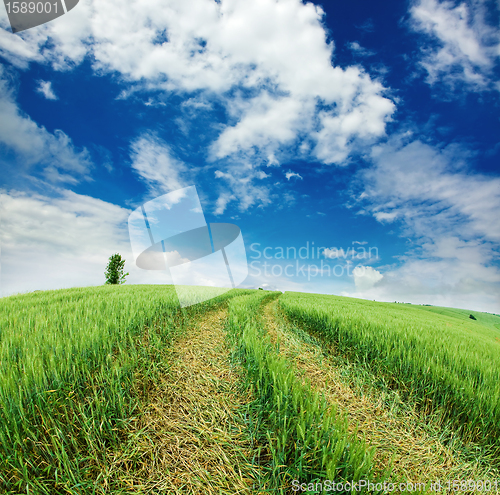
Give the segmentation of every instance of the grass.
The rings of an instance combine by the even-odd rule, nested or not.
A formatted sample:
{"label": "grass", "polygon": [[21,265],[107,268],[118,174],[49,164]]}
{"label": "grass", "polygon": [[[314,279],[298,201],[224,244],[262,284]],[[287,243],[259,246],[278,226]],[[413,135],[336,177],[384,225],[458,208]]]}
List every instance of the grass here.
{"label": "grass", "polygon": [[139,412],[127,432],[128,440],[108,452],[107,472],[102,484],[107,483],[110,493],[119,493],[122,489],[125,493],[216,494],[221,495],[250,494],[253,485],[259,486],[259,469],[255,466],[251,466],[252,448],[246,433],[246,405],[250,399],[249,395],[242,393],[237,369],[231,366],[224,328],[227,312],[226,304],[202,314],[171,346],[159,350],[169,365],[156,379],[149,382],[145,392],[140,394]]}
{"label": "grass", "polygon": [[449,427],[473,448],[479,447],[491,463],[497,463],[500,456],[500,346],[494,330],[488,329],[471,320],[458,321],[455,317],[430,313],[414,307],[329,296],[294,293],[286,293],[280,300],[280,307],[289,318],[310,330],[335,347],[336,351],[354,362],[361,363],[388,385],[401,393],[403,400],[416,402],[421,411],[438,414],[445,428]]}
{"label": "grass", "polygon": [[296,378],[295,372],[289,361],[277,354],[265,333],[263,321],[258,316],[262,302],[271,296],[264,294],[233,298],[229,304],[228,331],[236,351],[236,356],[246,371],[246,382],[256,399],[250,406],[255,424],[255,440],[264,450],[260,461],[268,473],[267,484],[264,491],[271,493],[293,493],[295,480],[313,485],[323,480],[354,481],[368,479],[375,483],[384,481],[387,472],[381,476],[374,473],[372,460],[373,450],[349,431],[344,417],[337,414],[335,408],[329,407],[322,395],[313,391],[308,383],[303,383]]}
{"label": "grass", "polygon": [[341,412],[347,414],[349,431],[358,433],[358,437],[375,448],[374,466],[382,472],[391,460],[393,468],[390,477],[390,482],[397,483],[408,481],[429,483],[439,479],[443,482],[461,479],[497,479],[500,473],[487,463],[483,465],[475,459],[467,459],[458,445],[443,445],[441,429],[427,416],[421,415],[411,402],[402,402],[398,391],[375,386],[381,381],[362,365],[345,359],[337,354],[323,341],[309,334],[299,327],[290,323],[278,309],[276,300],[263,306],[267,332],[280,353],[293,363],[298,377],[309,380],[313,389],[324,394],[328,403],[336,405]]}
{"label": "grass", "polygon": [[481,325],[489,329],[498,332],[495,336],[496,338],[500,338],[500,316],[495,314],[473,311],[461,309],[435,306],[415,306],[413,307],[434,313],[455,318],[463,322],[470,323],[475,320],[470,319],[470,315],[473,315],[476,319],[476,325]]}
{"label": "grass", "polygon": [[136,411],[138,403],[133,394],[133,387],[138,375],[150,374],[156,365],[153,351],[142,344],[146,338],[160,347],[167,345],[185,326],[190,319],[237,293],[232,291],[181,312],[173,286],[128,286],[122,285],[51,291],[8,297],[0,300],[0,487],[4,493],[28,492],[52,495],[56,493],[78,494],[95,492],[94,483],[101,473],[107,449],[122,442],[124,429]]}
{"label": "grass", "polygon": [[[294,480],[313,484],[322,480],[383,482],[390,474],[391,443],[407,441],[403,415],[409,414],[417,447],[407,455],[426,456],[429,415],[441,429],[441,443],[459,437],[472,461],[464,469],[481,465],[500,468],[500,342],[494,316],[475,312],[476,320],[469,319],[469,311],[384,303],[313,294],[234,290],[181,310],[173,286],[129,286],[123,285],[40,292],[0,299],[0,492],[8,494],[66,495],[149,493],[165,490],[175,493],[230,493],[234,491],[264,493],[294,493]],[[358,394],[369,404],[345,397],[334,401],[329,385],[343,383],[340,395]],[[192,300],[200,300],[214,289],[192,288]],[[396,474],[401,480],[410,477],[402,460]],[[281,321],[267,311],[268,303],[278,307]],[[448,461],[444,452],[436,450],[435,464]],[[278,330],[269,331],[269,320],[281,322]],[[423,466],[420,458],[406,465]],[[381,418],[362,418],[371,413]]]}

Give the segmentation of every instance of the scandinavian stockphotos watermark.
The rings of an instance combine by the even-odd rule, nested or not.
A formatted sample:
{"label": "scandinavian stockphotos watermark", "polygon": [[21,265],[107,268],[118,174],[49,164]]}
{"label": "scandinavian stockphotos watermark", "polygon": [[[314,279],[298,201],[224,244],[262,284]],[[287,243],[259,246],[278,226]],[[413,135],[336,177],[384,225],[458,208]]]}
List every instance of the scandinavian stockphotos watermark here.
{"label": "scandinavian stockphotos watermark", "polygon": [[[227,223],[207,223],[205,219],[195,186],[189,186],[169,193],[147,202],[133,211],[128,220],[130,241],[136,265],[144,270],[163,270],[169,272],[177,293],[181,308],[210,299],[240,285],[248,275],[248,269],[246,253],[242,235],[238,226]],[[195,290],[192,286],[203,286],[204,290]]]}
{"label": "scandinavian stockphotos watermark", "polygon": [[316,246],[314,242],[307,241],[303,246],[297,248],[293,246],[264,247],[259,243],[250,244],[250,274],[257,277],[266,276],[280,277],[284,276],[288,278],[303,277],[309,281],[316,277],[342,277],[363,276],[374,269],[363,265],[379,259],[378,247],[367,247],[365,242],[353,241],[348,249],[333,247]]}

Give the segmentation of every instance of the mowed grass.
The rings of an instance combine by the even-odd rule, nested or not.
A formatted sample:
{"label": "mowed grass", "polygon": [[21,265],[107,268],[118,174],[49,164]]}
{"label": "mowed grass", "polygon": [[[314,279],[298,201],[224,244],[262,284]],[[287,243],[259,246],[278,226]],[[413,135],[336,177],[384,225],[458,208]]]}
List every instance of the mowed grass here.
{"label": "mowed grass", "polygon": [[[181,312],[173,286],[107,286],[40,292],[0,299],[0,486],[2,493],[78,494],[85,493],[100,493],[96,489],[109,446],[121,443],[123,430],[138,405],[132,392],[138,375],[144,376],[155,371],[155,351],[145,341],[161,347],[168,344],[185,325],[188,320],[242,291],[232,291]],[[204,288],[192,288],[199,292]]]}
{"label": "mowed grass", "polygon": [[346,356],[351,360],[365,365],[391,387],[397,388],[405,399],[415,401],[423,411],[437,414],[443,424],[450,426],[466,442],[470,441],[483,448],[491,462],[498,464],[500,455],[500,342],[496,331],[483,326],[472,320],[459,320],[455,317],[432,313],[409,305],[381,303],[342,297],[287,292],[279,300],[280,307],[288,317],[335,346],[336,351]]}

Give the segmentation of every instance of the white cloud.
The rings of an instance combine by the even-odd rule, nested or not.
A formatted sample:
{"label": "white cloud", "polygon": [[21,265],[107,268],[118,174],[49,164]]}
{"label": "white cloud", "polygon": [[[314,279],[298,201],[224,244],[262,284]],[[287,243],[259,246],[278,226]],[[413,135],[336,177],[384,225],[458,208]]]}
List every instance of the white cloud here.
{"label": "white cloud", "polygon": [[52,87],[52,83],[49,81],[39,81],[39,84],[37,88],[37,92],[41,93],[46,99],[52,100],[56,100],[58,99],[54,92]]}
{"label": "white cloud", "polygon": [[132,142],[131,147],[132,167],[143,181],[147,184],[152,194],[159,195],[185,187],[185,183],[180,176],[188,170],[185,164],[173,157],[170,147],[160,139],[151,134],[145,134]]}
{"label": "white cloud", "polygon": [[183,104],[180,105],[184,108],[191,109],[201,109],[208,110],[212,109],[212,106],[210,102],[200,98],[193,97],[181,103]]}
{"label": "white cloud", "polygon": [[21,37],[6,30],[10,26],[6,11],[5,9],[0,9],[0,54],[7,60],[15,66],[22,69],[26,69],[31,61],[43,61],[43,56],[39,49],[39,45],[36,43],[28,43]]}
{"label": "white cloud", "polygon": [[395,137],[390,143],[373,148],[372,157],[376,166],[366,170],[362,174],[365,186],[363,198],[372,201],[371,212],[382,220],[393,220],[397,217],[411,227],[412,231],[431,238],[438,234],[448,234],[461,230],[461,237],[472,238],[479,236],[487,240],[496,242],[500,241],[500,217],[497,213],[500,209],[500,178],[470,173],[464,160],[470,157],[471,153],[465,149],[454,145],[438,148],[417,140],[406,144]]}
{"label": "white cloud", "polygon": [[225,173],[219,170],[216,170],[215,173],[215,177],[218,178],[225,178],[229,179],[231,178],[230,174]]}
{"label": "white cloud", "polygon": [[265,173],[264,171],[259,171],[256,173],[256,177],[259,179],[264,179],[270,177],[270,175]]}
{"label": "white cloud", "polygon": [[400,263],[384,267],[384,279],[372,289],[356,287],[357,291],[349,295],[366,298],[443,305],[496,312],[500,311],[500,276],[498,247],[500,239],[500,178],[469,173],[466,161],[472,154],[465,149],[452,145],[440,148],[418,141],[410,141],[396,137],[386,144],[373,149],[372,156],[374,165],[361,173],[363,192],[359,201],[364,205],[364,211],[371,213],[378,221],[392,221],[401,228],[401,235],[408,238],[411,243],[409,251],[400,258]]}
{"label": "white cloud", "polygon": [[[26,169],[40,167],[45,178],[53,182],[61,182],[76,183],[82,179],[90,180],[89,172],[92,167],[92,163],[88,151],[84,148],[80,151],[76,150],[70,138],[61,130],[56,130],[50,134],[44,127],[40,126],[20,110],[15,100],[15,93],[7,71],[0,64],[0,146],[4,145],[9,152],[14,152],[16,157],[15,166],[19,172],[19,164]],[[4,160],[5,167],[14,167]]]}
{"label": "white cloud", "polygon": [[381,222],[385,221],[390,222],[394,221],[397,217],[398,216],[398,212],[374,212],[373,214],[377,221]]}
{"label": "white cloud", "polygon": [[[88,45],[91,34],[91,20],[95,12],[91,0],[80,0],[77,9],[73,9],[62,17],[50,22],[16,34],[4,30],[10,25],[4,8],[0,10],[0,24],[3,28],[0,32],[0,53],[16,67],[25,68],[33,61],[51,64],[55,70],[67,70],[82,62],[88,51]],[[49,46],[51,40],[55,46]]]}
{"label": "white cloud", "polygon": [[428,73],[427,82],[432,85],[443,83],[447,88],[455,89],[458,83],[465,83],[469,88],[476,91],[496,88],[493,70],[500,54],[500,38],[498,27],[487,24],[486,18],[491,12],[486,1],[477,0],[472,2],[459,4],[450,1],[426,0],[417,0],[410,9],[411,25],[414,30],[426,34],[428,42],[422,48],[421,65]]}
{"label": "white cloud", "polygon": [[281,165],[280,164],[280,163],[275,156],[274,153],[272,153],[267,157],[267,161],[268,160],[266,165],[270,167],[277,166]]}
{"label": "white cloud", "polygon": [[[315,134],[317,141],[315,152],[317,158],[326,163],[335,163],[341,165],[345,164],[350,152],[356,148],[352,138],[358,138],[366,143],[372,142],[375,137],[383,135],[385,131],[385,123],[394,109],[393,103],[386,99],[379,96],[382,86],[370,80],[365,76],[358,75],[355,69],[349,68],[345,73],[352,79],[359,79],[359,84],[363,83],[364,89],[359,88],[353,96],[353,101],[349,103],[346,109],[337,113],[320,111],[318,117],[322,123],[322,128]],[[347,86],[353,86],[346,82]]]}
{"label": "white cloud", "polygon": [[[25,192],[12,191],[1,196],[4,213],[2,225],[2,248],[8,249],[37,248],[41,250],[55,251],[59,253],[91,256],[102,251],[118,233],[116,223],[126,221],[127,210],[103,201],[88,196],[80,195],[68,190],[60,190],[61,197],[51,198],[36,194],[29,195]],[[119,235],[120,241],[124,241],[124,235]],[[99,243],[103,243],[103,247],[99,247]]]}
{"label": "white cloud", "polygon": [[221,194],[217,200],[216,204],[216,208],[214,212],[215,215],[219,215],[223,214],[229,202],[235,199],[234,195],[226,193],[222,194]]}
{"label": "white cloud", "polygon": [[348,47],[354,54],[362,56],[372,56],[376,53],[372,51],[365,48],[361,46],[358,42],[354,41],[347,44]]}
{"label": "white cloud", "polygon": [[264,90],[260,95],[253,98],[230,103],[233,112],[237,117],[238,121],[236,125],[226,128],[212,147],[214,157],[221,158],[243,151],[248,151],[255,147],[265,150],[273,150],[282,144],[291,144],[297,137],[299,131],[303,125],[304,120],[309,121],[314,114],[314,102],[293,98],[289,96],[275,97]]}
{"label": "white cloud", "polygon": [[428,304],[498,313],[500,309],[500,270],[488,262],[492,259],[491,246],[469,241],[465,243],[458,238],[446,237],[424,246],[420,256],[408,256],[400,267],[388,267],[384,272],[384,279],[372,288],[364,288],[356,287],[356,292],[345,292],[349,296],[387,301],[410,302],[416,304]]}
{"label": "white cloud", "polygon": [[303,178],[300,174],[293,172],[290,170],[288,170],[285,174],[287,180],[289,180],[293,177],[297,177],[297,179],[303,179]]}
{"label": "white cloud", "polygon": [[372,288],[379,282],[383,279],[383,275],[377,270],[370,266],[357,266],[353,269],[354,283],[355,281],[356,290],[360,292],[368,290]]}
{"label": "white cloud", "polygon": [[3,209],[0,230],[2,241],[1,292],[3,296],[21,292],[105,284],[104,273],[109,257],[118,251],[126,261],[125,271],[130,273],[126,284],[172,284],[169,272],[141,270],[135,266],[130,244],[127,221],[130,210],[92,197],[80,195],[68,190],[59,190],[59,197],[50,197],[11,190],[0,192],[0,203]]}
{"label": "white cloud", "polygon": [[230,192],[224,190],[219,185],[220,194],[216,204],[215,213],[217,216],[224,212],[228,203],[233,200],[237,200],[240,211],[244,211],[253,206],[264,206],[271,203],[271,194],[267,185],[254,185],[255,179],[260,180],[268,176],[256,167],[252,166],[249,162],[229,162],[227,165],[228,172],[224,172],[219,170],[215,171],[215,177],[223,180],[225,185],[229,186]]}
{"label": "white cloud", "polygon": [[340,258],[347,258],[348,254],[345,252],[343,248],[338,248],[335,247],[331,248],[326,248],[324,249],[322,254],[327,258],[333,259]]}
{"label": "white cloud", "polygon": [[[394,104],[384,96],[385,89],[357,66],[344,69],[332,66],[333,43],[327,43],[327,34],[322,24],[323,12],[319,6],[297,0],[261,0],[254,2],[243,0],[194,0],[187,3],[183,0],[155,0],[151,2],[107,0],[81,0],[78,6],[62,18],[16,35],[2,31],[0,47],[4,56],[17,59],[18,66],[25,66],[32,61],[46,62],[59,70],[66,70],[81,62],[86,54],[91,56],[96,71],[117,73],[142,91],[161,90],[189,95],[196,94],[188,107],[192,110],[206,111],[205,96],[219,101],[225,108],[230,119],[210,147],[212,159],[228,159],[226,171],[239,179],[245,179],[245,167],[235,173],[238,161],[251,160],[255,163],[278,164],[280,156],[296,149],[296,143],[303,153],[325,163],[343,164],[352,152],[384,135],[386,123],[395,109]],[[258,204],[260,198],[269,198],[268,186],[262,186],[255,201],[247,200],[244,204]],[[239,198],[242,191],[232,190]],[[252,180],[259,178],[251,171]]]}

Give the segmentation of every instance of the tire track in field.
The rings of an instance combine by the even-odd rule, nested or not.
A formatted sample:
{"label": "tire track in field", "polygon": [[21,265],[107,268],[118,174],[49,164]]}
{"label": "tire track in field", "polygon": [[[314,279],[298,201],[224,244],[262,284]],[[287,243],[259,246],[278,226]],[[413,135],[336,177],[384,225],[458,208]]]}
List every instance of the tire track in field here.
{"label": "tire track in field", "polygon": [[137,442],[136,466],[122,482],[136,492],[139,488],[141,493],[198,494],[250,494],[259,474],[251,467],[252,451],[247,439],[243,420],[238,417],[244,404],[250,401],[250,397],[242,395],[237,372],[230,364],[230,352],[225,341],[224,323],[227,317],[227,308],[208,312],[174,344],[169,360],[171,364],[169,372],[149,395],[150,403],[142,413],[135,429],[143,431]]}
{"label": "tire track in field", "polygon": [[350,431],[354,431],[357,425],[358,437],[363,438],[376,449],[374,460],[378,470],[384,471],[393,455],[393,474],[390,478],[417,482],[447,480],[485,479],[485,474],[477,464],[458,459],[451,450],[441,443],[426,430],[425,422],[416,412],[401,414],[393,411],[383,404],[383,397],[365,394],[360,396],[342,378],[342,370],[325,357],[322,349],[315,345],[307,343],[291,332],[283,330],[277,320],[278,300],[273,300],[262,307],[265,326],[273,344],[279,343],[279,352],[294,364],[300,377],[305,381],[307,379],[315,390],[324,393],[328,403],[336,406],[339,412],[347,414]]}

